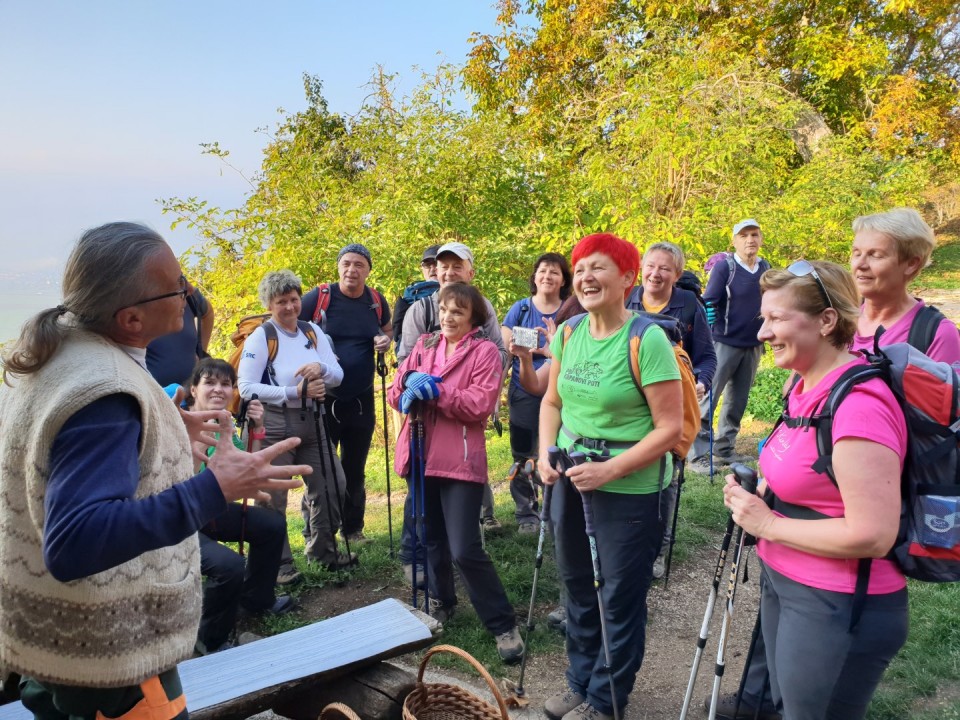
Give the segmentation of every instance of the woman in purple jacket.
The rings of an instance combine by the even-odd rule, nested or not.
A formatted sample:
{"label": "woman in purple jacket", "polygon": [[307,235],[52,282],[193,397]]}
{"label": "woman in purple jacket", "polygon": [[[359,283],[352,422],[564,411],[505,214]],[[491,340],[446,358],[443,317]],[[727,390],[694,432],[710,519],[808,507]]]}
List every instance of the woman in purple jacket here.
{"label": "woman in purple jacket", "polygon": [[[426,545],[431,615],[442,622],[450,618],[457,602],[452,565],[457,565],[470,599],[484,626],[496,637],[498,652],[505,663],[520,661],[525,650],[516,623],[515,614],[491,560],[482,546],[478,521],[485,482],[488,478],[484,428],[501,386],[502,368],[498,347],[483,334],[482,327],[487,318],[486,302],[474,287],[457,283],[438,291],[440,331],[422,335],[399,369],[397,378],[387,395],[390,403],[402,413],[422,418],[424,428]],[[395,471],[409,480],[411,473],[410,422],[405,422],[397,442]]]}

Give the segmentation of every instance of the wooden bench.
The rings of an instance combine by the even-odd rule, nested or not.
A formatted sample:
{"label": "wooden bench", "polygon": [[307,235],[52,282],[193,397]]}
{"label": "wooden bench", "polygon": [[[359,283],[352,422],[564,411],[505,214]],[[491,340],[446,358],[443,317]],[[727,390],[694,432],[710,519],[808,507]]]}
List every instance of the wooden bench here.
{"label": "wooden bench", "polygon": [[[429,620],[393,598],[303,627],[210,655],[185,661],[178,666],[192,720],[227,720],[246,717],[271,708],[282,702],[285,696],[329,683],[388,659],[428,646],[434,639]],[[32,714],[18,702],[0,706],[0,720],[32,720]]]}

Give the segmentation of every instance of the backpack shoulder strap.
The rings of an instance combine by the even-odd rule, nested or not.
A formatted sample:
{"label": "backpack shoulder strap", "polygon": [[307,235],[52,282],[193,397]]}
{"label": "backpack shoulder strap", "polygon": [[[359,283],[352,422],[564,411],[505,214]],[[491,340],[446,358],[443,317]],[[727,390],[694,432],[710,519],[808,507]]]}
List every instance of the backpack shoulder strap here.
{"label": "backpack shoulder strap", "polygon": [[434,300],[434,294],[422,298],[418,302],[424,303],[424,318],[425,322],[424,333],[431,333],[439,328],[435,315]]}
{"label": "backpack shoulder strap", "polygon": [[[309,321],[297,320],[298,328],[308,339],[309,343],[314,349],[318,348],[317,337],[314,327]],[[276,333],[275,328],[274,330],[274,336]],[[276,353],[274,351],[274,358]]]}
{"label": "backpack shoulder strap", "polygon": [[736,272],[737,263],[732,252],[725,252],[724,257],[728,270],[728,278],[726,284],[728,288],[732,282],[734,276]]}
{"label": "backpack shoulder strap", "polygon": [[278,352],[278,345],[279,343],[277,330],[273,323],[269,320],[265,320],[262,325],[267,345],[267,361],[265,370],[265,374],[272,383],[276,385],[275,378],[275,372],[273,364]]}
{"label": "backpack shoulder strap", "polygon": [[520,310],[517,322],[518,326],[523,326],[523,321],[525,317],[529,314],[530,310],[530,305],[533,298],[526,298],[521,301]]}
{"label": "backpack shoulder strap", "polygon": [[562,350],[575,329],[587,315],[586,313],[580,313],[582,314],[575,315],[567,319],[563,325],[563,332],[561,336],[561,348]]}
{"label": "backpack shoulder strap", "polygon": [[816,424],[816,432],[818,456],[812,468],[816,472],[827,475],[833,484],[837,485],[832,463],[833,440],[832,435],[833,418],[839,405],[855,386],[877,377],[887,378],[887,374],[883,366],[879,363],[872,363],[866,366],[856,366],[847,370],[840,376],[831,389],[818,415],[819,420]]}
{"label": "backpack shoulder strap", "polygon": [[318,293],[317,304],[312,317],[312,322],[324,329],[326,324],[326,311],[330,304],[331,294],[329,283],[320,283],[317,285]]}
{"label": "backpack shoulder strap", "polygon": [[385,301],[381,293],[377,289],[368,286],[367,288],[370,292],[372,300],[371,305],[373,310],[376,311],[378,328],[382,326],[383,320],[383,310]]}
{"label": "backpack shoulder strap", "polygon": [[630,327],[627,338],[627,345],[628,363],[632,377],[639,392],[643,393],[640,374],[639,363],[639,353],[643,335],[650,326],[656,324],[653,320],[641,313],[635,313],[633,318],[630,321]]}
{"label": "backpack shoulder strap", "polygon": [[907,343],[922,352],[926,354],[935,337],[938,328],[945,316],[933,305],[924,305],[919,310],[909,330]]}

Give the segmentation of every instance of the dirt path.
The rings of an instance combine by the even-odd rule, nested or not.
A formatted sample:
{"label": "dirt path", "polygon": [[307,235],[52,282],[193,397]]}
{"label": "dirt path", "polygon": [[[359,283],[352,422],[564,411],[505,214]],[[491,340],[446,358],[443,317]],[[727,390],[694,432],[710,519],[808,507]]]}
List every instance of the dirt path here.
{"label": "dirt path", "polygon": [[[684,563],[674,566],[668,588],[656,582],[648,597],[649,617],[645,657],[624,720],[672,720],[679,715],[716,564],[720,537],[703,546],[689,554]],[[338,614],[389,596],[408,601],[406,586],[373,581],[352,581],[345,587],[308,590],[300,598],[303,616],[320,618]],[[749,582],[738,584],[734,620],[726,654],[727,671],[721,693],[734,690],[739,679],[753,626],[758,599],[759,566],[751,552],[749,564]],[[542,705],[548,697],[565,689],[566,658],[562,650],[548,654],[532,655],[527,664],[524,683],[529,706],[511,711],[511,717],[523,719],[543,718]],[[701,665],[690,718],[705,717],[702,701],[709,693],[713,680],[718,638],[725,599],[721,595],[714,612],[714,622]],[[480,693],[479,678],[445,668],[444,673]],[[518,669],[512,668],[495,678],[517,681]],[[398,663],[416,672],[415,659],[407,656]],[[720,593],[725,593],[728,577],[725,573]]]}

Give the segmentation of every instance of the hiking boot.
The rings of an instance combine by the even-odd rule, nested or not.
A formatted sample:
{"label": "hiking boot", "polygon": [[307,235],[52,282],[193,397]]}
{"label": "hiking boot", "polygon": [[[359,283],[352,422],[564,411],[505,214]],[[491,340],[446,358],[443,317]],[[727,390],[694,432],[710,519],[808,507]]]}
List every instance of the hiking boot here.
{"label": "hiking boot", "polygon": [[516,664],[520,661],[524,653],[524,644],[517,626],[509,630],[496,636],[496,643],[498,652],[502,660],[506,664]]}
{"label": "hiking boot", "polygon": [[533,535],[538,534],[540,529],[538,521],[525,521],[518,524],[518,534],[525,535]]}
{"label": "hiking boot", "polygon": [[665,557],[661,554],[656,558],[652,568],[652,575],[654,579],[661,579],[665,576],[666,568]]}
{"label": "hiking boot", "polygon": [[560,720],[566,715],[581,705],[586,701],[585,697],[573,690],[568,688],[562,693],[550,697],[544,704],[544,713],[551,720]]}
{"label": "hiking boot", "polygon": [[[781,720],[781,715],[774,710],[761,708],[758,715],[755,707],[746,698],[742,698],[735,716],[734,711],[736,704],[736,693],[729,693],[718,698],[716,720],[752,720],[755,716],[760,720]],[[711,696],[706,696],[703,707],[709,712]]]}
{"label": "hiking boot", "polygon": [[372,541],[361,531],[358,531],[353,533],[348,533],[345,539],[354,545],[362,545],[367,544]]}
{"label": "hiking boot", "polygon": [[[686,463],[685,469],[701,475],[709,476],[710,472],[710,465],[709,458],[705,456],[702,456]],[[714,469],[715,473],[718,467],[715,463]]]}
{"label": "hiking boot", "polygon": [[584,702],[563,716],[561,720],[615,720],[613,715],[603,713],[591,705],[587,702]]}
{"label": "hiking boot", "polygon": [[726,467],[734,463],[751,463],[756,462],[756,458],[748,455],[744,455],[735,452],[728,455],[721,456],[715,454],[713,457],[715,467],[720,466]]}
{"label": "hiking boot", "polygon": [[277,596],[272,606],[264,611],[264,614],[270,616],[277,616],[289,613],[296,608],[296,602],[290,595],[282,595]]}
{"label": "hiking boot", "polygon": [[427,614],[442,625],[452,619],[455,611],[455,604],[446,604],[439,600],[434,598],[429,598]]}
{"label": "hiking boot", "polygon": [[288,565],[282,565],[279,569],[276,584],[282,586],[288,586],[293,585],[301,581],[302,577],[301,575],[292,564]]}
{"label": "hiking boot", "polygon": [[485,532],[492,533],[496,532],[502,529],[502,524],[493,516],[481,518],[480,522]]}
{"label": "hiking boot", "polygon": [[345,553],[339,553],[332,559],[325,561],[318,561],[324,569],[331,572],[340,569],[345,569],[358,564],[358,558],[356,554],[352,552],[348,555]]}
{"label": "hiking boot", "polygon": [[[418,563],[416,567],[417,573],[417,586],[420,590],[425,589],[426,585],[425,576],[425,570],[424,565]],[[403,564],[403,572],[407,585],[412,586],[413,584],[413,564]]]}
{"label": "hiking boot", "polygon": [[550,628],[565,635],[567,620],[565,606],[559,606],[547,615],[547,623]]}

